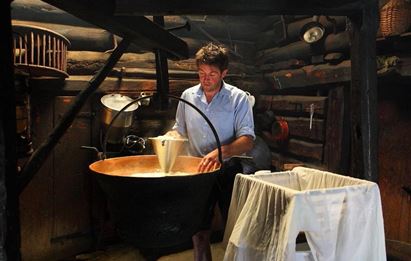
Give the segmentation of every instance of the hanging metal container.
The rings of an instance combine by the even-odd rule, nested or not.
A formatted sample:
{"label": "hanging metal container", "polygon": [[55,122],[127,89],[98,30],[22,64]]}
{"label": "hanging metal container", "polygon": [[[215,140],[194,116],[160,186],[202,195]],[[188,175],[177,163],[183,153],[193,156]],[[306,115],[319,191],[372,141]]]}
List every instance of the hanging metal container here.
{"label": "hanging metal container", "polygon": [[[106,132],[110,123],[114,117],[121,109],[132,101],[134,100],[129,97],[121,94],[107,94],[101,98],[101,102],[103,106],[102,114],[102,123],[103,127]],[[134,104],[123,111],[122,111],[115,121],[110,129],[110,133],[107,134],[109,143],[121,143],[126,132],[129,127],[131,127],[133,120],[133,112],[138,108],[138,104]]]}

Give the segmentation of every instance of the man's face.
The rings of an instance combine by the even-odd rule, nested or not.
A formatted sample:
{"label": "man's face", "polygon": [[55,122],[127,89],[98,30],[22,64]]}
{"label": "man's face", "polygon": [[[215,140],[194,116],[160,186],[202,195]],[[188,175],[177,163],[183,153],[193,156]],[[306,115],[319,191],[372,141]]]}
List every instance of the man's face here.
{"label": "man's face", "polygon": [[223,79],[227,73],[227,69],[223,71],[220,70],[217,66],[211,65],[201,64],[198,69],[199,77],[200,82],[202,87],[205,92],[208,92],[217,90],[221,87],[221,83]]}

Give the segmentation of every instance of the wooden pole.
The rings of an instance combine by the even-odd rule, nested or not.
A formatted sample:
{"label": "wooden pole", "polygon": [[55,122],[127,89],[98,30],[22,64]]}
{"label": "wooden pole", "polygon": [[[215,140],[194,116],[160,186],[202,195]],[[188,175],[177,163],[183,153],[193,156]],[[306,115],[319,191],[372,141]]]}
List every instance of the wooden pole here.
{"label": "wooden pole", "polygon": [[77,95],[75,100],[71,107],[66,112],[59,123],[48,137],[36,150],[29,159],[21,172],[19,186],[19,192],[21,193],[40,168],[47,158],[52,150],[68,128],[70,127],[78,112],[79,112],[89,96],[97,89],[111,71],[114,66],[120,58],[129,45],[131,43],[126,39],[124,39],[113,52],[106,63],[94,77],[88,82],[89,86]]}
{"label": "wooden pole", "polygon": [[17,189],[17,173],[16,169],[17,165],[16,142],[16,110],[14,80],[13,58],[12,49],[12,36],[10,6],[10,1],[1,1],[0,8],[0,25],[0,34],[3,40],[0,43],[0,125],[0,260],[21,260],[20,249],[20,231],[19,208],[19,199]]}

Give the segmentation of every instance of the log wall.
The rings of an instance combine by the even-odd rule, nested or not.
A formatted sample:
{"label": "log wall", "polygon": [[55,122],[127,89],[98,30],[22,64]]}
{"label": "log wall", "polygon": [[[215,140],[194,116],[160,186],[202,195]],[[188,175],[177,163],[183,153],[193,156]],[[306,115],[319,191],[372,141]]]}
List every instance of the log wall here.
{"label": "log wall", "polygon": [[[351,78],[351,65],[349,60],[344,60],[349,57],[349,41],[348,32],[345,33],[346,17],[320,18],[320,22],[325,26],[326,32],[322,40],[314,44],[305,43],[299,37],[301,27],[313,19],[305,17],[291,19],[282,16],[280,20],[268,26],[256,39],[256,45],[258,50],[256,54],[256,66],[262,71],[264,78],[270,85],[269,90],[258,97],[256,125],[258,131],[269,145],[272,151],[272,167],[278,170],[285,170],[292,164],[300,164],[337,172],[345,169],[341,161],[344,152],[342,143],[344,135],[344,106],[345,100],[344,93]],[[277,124],[282,121],[287,122],[289,131],[287,140],[279,140]],[[335,21],[335,25],[330,21]]]}

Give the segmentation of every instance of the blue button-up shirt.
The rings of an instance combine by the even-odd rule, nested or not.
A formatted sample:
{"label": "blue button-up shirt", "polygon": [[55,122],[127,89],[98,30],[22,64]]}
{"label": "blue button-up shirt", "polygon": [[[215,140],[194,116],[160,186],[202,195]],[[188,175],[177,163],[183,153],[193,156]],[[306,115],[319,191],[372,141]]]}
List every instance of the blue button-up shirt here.
{"label": "blue button-up shirt", "polygon": [[[249,135],[255,139],[253,115],[251,106],[246,93],[240,89],[224,82],[221,90],[215,95],[210,103],[207,103],[204,92],[199,84],[183,91],[181,98],[193,104],[204,113],[216,129],[221,145],[225,145],[231,143],[237,138],[244,135]],[[179,134],[188,138],[188,151],[190,155],[197,156],[204,156],[213,150],[217,148],[216,139],[211,129],[203,117],[189,105],[180,101],[176,113],[176,122],[173,127]]]}

